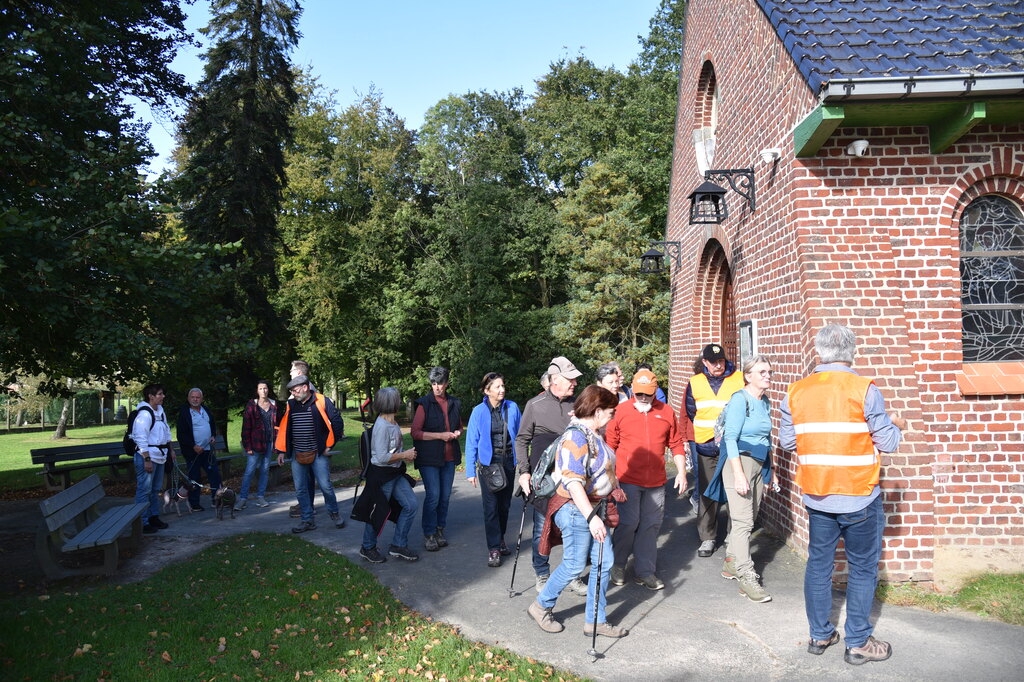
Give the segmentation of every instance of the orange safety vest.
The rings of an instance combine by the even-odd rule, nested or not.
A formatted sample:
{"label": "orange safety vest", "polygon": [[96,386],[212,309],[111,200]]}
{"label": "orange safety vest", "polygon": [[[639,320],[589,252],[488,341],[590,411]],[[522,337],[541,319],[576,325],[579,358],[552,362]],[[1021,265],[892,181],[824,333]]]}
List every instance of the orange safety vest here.
{"label": "orange safety vest", "polygon": [[704,443],[714,440],[714,427],[719,415],[725,407],[733,394],[744,387],[744,381],[742,372],[737,370],[724,379],[717,394],[712,389],[707,377],[703,372],[690,378],[689,383],[692,395],[696,405],[696,411],[693,421],[695,442]]}
{"label": "orange safety vest", "polygon": [[869,495],[879,480],[880,458],[875,449],[864,413],[864,399],[872,380],[848,372],[828,371],[815,373],[790,385],[786,391],[796,437],[797,471],[796,482],[805,494],[816,495],[840,494],[862,496]]}
{"label": "orange safety vest", "polygon": [[[335,444],[335,438],[332,426],[326,412],[326,404],[324,394],[317,392],[314,393],[315,403],[328,429],[326,447],[329,448]],[[288,421],[290,413],[290,401],[289,401],[281,421],[275,442],[275,449],[280,452],[287,452],[287,437]]]}

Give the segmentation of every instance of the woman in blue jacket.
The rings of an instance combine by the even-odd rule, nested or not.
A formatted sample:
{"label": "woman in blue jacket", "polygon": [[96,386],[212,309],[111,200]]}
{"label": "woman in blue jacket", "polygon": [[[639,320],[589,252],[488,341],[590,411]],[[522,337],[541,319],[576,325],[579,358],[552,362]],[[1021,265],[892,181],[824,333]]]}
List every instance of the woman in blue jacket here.
{"label": "woman in blue jacket", "polygon": [[[475,488],[479,477],[483,508],[485,533],[488,547],[488,566],[498,568],[501,564],[501,557],[509,555],[510,551],[504,540],[512,495],[516,463],[515,459],[514,444],[519,428],[521,417],[520,409],[515,402],[505,399],[505,388],[503,375],[490,371],[484,376],[481,386],[485,398],[472,411],[467,428],[466,447],[466,478]],[[505,486],[493,491],[493,480],[482,468],[498,465],[504,470]]]}

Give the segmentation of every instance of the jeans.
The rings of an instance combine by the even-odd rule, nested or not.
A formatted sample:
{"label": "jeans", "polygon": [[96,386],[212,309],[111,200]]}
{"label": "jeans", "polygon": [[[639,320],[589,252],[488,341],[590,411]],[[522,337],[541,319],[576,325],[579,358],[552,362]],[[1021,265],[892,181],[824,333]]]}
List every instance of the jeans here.
{"label": "jeans", "polygon": [[310,477],[311,473],[323,495],[328,512],[332,514],[338,514],[338,505],[334,489],[330,479],[330,459],[326,456],[321,454],[316,456],[312,464],[305,465],[299,464],[297,459],[293,458],[291,462],[292,474],[296,491],[297,500],[300,506],[302,522],[313,522],[313,507],[311,499],[312,487]]}
{"label": "jeans", "polygon": [[142,524],[148,524],[150,518],[158,516],[160,508],[160,494],[162,489],[163,477],[165,468],[164,464],[152,463],[153,471],[146,473],[144,466],[145,461],[137,450],[134,456],[134,463],[136,478],[136,488],[135,503],[148,503],[148,507],[142,512]]}
{"label": "jeans", "polygon": [[621,487],[627,496],[627,502],[617,504],[620,517],[619,525],[614,531],[613,543],[618,564],[624,567],[631,553],[635,554],[635,563],[634,572],[637,577],[646,577],[655,575],[657,554],[657,540],[664,514],[665,496],[665,486],[647,487],[623,483]]}
{"label": "jeans", "polygon": [[[207,450],[200,454],[196,454],[193,449],[191,454],[186,453],[185,457],[188,464],[187,477],[198,484],[201,480],[201,472],[205,470],[208,483],[211,489],[211,504],[217,489],[221,486],[222,481],[217,460],[211,451]],[[200,506],[200,489],[199,485],[194,485],[187,495],[190,506],[194,508]]]}
{"label": "jeans", "polygon": [[[585,609],[585,623],[593,623],[594,613],[593,607],[599,566],[601,583],[597,609],[597,623],[606,623],[606,594],[611,566],[614,562],[614,552],[610,536],[602,543],[594,542],[585,517],[572,502],[567,502],[555,513],[554,520],[562,532],[563,542],[563,560],[552,573],[536,600],[546,609],[554,607],[558,597],[568,584],[585,570],[588,553],[591,560],[592,568],[589,576],[587,598]],[[603,556],[599,556],[603,545]]]}
{"label": "jeans", "polygon": [[425,489],[423,512],[421,521],[424,537],[429,536],[446,527],[447,517],[455,470],[455,462],[451,461],[437,467],[433,466],[423,466],[419,470]]}
{"label": "jeans", "polygon": [[257,497],[264,497],[268,482],[270,462],[274,452],[274,446],[272,442],[269,442],[265,453],[261,454],[255,452],[251,455],[247,455],[246,466],[243,476],[239,496],[239,500],[247,500],[252,477],[256,470],[259,469],[259,475],[257,489]]}
{"label": "jeans", "polygon": [[[381,486],[382,493],[389,499],[396,499],[403,509],[395,523],[395,530],[391,544],[400,547],[408,547],[408,535],[413,523],[417,505],[415,494],[405,476],[398,476]],[[374,548],[378,542],[372,523],[366,523],[363,536],[362,547],[366,549]]]}
{"label": "jeans", "polygon": [[498,492],[491,492],[479,474],[477,480],[480,487],[483,510],[484,527],[487,545],[489,550],[497,550],[504,541],[515,478],[515,467],[513,455],[509,454],[503,461],[503,466],[507,480],[507,486]]}
{"label": "jeans", "polygon": [[850,648],[862,647],[874,630],[869,619],[877,584],[878,566],[881,554],[885,521],[881,494],[864,509],[846,514],[829,513],[807,508],[809,523],[809,544],[804,587],[805,607],[810,629],[810,638],[816,640],[827,640],[836,628],[829,620],[832,606],[832,578],[835,554],[840,536],[844,541],[849,573],[846,594],[845,645]]}
{"label": "jeans", "polygon": [[533,511],[532,557],[532,563],[536,576],[540,577],[549,575],[551,571],[549,561],[549,557],[539,553],[539,544],[545,520],[545,512],[541,512],[533,504],[529,504]]}

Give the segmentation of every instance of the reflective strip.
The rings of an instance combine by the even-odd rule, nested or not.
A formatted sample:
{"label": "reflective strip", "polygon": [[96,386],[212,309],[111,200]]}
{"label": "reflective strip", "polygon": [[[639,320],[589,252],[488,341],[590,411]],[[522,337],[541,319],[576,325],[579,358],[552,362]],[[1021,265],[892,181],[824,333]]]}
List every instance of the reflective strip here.
{"label": "reflective strip", "polygon": [[861,433],[869,433],[867,422],[809,422],[811,423],[794,424],[794,430],[797,435],[813,433],[842,433],[846,434]]}
{"label": "reflective strip", "polygon": [[832,466],[866,466],[875,465],[877,461],[876,455],[840,455],[813,454],[809,455],[798,455],[798,464],[805,465]]}
{"label": "reflective strip", "polygon": [[703,399],[694,402],[698,410],[708,408],[724,408],[728,402],[727,400],[708,399]]}
{"label": "reflective strip", "polygon": [[713,428],[718,420],[716,419],[707,420],[701,419],[694,419],[692,424],[696,427]]}

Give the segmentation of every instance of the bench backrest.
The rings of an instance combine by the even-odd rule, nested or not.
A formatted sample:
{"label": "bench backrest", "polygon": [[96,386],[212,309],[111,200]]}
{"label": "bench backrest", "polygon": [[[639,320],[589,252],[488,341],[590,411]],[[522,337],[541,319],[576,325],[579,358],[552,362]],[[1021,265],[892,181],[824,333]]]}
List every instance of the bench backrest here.
{"label": "bench backrest", "polygon": [[109,443],[85,444],[31,449],[32,464],[40,464],[53,463],[112,456],[125,456],[121,443]]}
{"label": "bench backrest", "polygon": [[105,493],[99,477],[94,474],[63,491],[41,502],[40,507],[47,527],[50,532],[56,530],[87,510],[98,501],[104,497]]}

